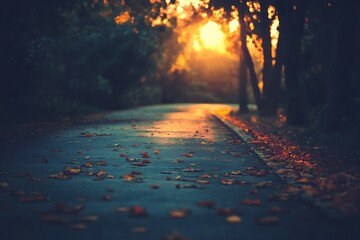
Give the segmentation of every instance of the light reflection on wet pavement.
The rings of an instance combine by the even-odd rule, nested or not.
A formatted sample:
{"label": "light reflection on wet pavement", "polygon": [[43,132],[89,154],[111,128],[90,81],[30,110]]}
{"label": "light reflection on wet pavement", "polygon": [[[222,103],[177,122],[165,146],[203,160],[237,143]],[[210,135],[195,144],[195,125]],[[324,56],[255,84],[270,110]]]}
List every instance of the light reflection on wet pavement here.
{"label": "light reflection on wet pavement", "polygon": [[[228,111],[232,108],[227,105],[195,104],[145,107],[111,113],[103,122],[75,126],[31,141],[15,143],[1,154],[0,173],[0,222],[2,239],[182,239],[177,235],[185,236],[189,239],[337,239],[352,235],[337,224],[323,216],[283,191],[284,185],[249,148],[213,117],[211,113],[218,110]],[[70,179],[62,180],[60,173],[65,173]],[[68,207],[59,207],[59,203],[67,203]]]}

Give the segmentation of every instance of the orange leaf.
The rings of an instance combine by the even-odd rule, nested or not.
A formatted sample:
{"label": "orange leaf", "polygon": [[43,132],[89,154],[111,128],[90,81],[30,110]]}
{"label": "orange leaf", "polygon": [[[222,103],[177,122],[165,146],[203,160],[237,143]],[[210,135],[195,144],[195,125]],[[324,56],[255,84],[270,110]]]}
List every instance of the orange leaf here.
{"label": "orange leaf", "polygon": [[148,215],[147,210],[142,207],[137,205],[132,207],[131,207],[129,211],[130,216],[135,217],[147,217]]}
{"label": "orange leaf", "polygon": [[270,207],[268,211],[271,213],[283,213],[284,211],[284,209],[279,207]]}
{"label": "orange leaf", "polygon": [[105,175],[107,173],[103,170],[100,170],[97,174],[96,172],[96,176],[99,176],[97,177]]}
{"label": "orange leaf", "polygon": [[226,185],[232,185],[233,184],[235,180],[233,179],[221,179],[221,184]]}
{"label": "orange leaf", "polygon": [[245,199],[240,203],[247,205],[251,205],[258,206],[262,204],[261,200],[259,199]]}
{"label": "orange leaf", "polygon": [[101,160],[101,161],[98,162],[97,165],[104,166],[108,165],[107,164],[107,163]]}
{"label": "orange leaf", "polygon": [[134,175],[132,174],[127,174],[127,175],[122,176],[122,179],[125,181],[134,181],[139,179]]}
{"label": "orange leaf", "polygon": [[203,201],[200,201],[195,204],[199,207],[208,208],[213,208],[215,205],[215,201],[207,200]]}
{"label": "orange leaf", "polygon": [[66,167],[64,171],[65,174],[70,175],[76,175],[82,172],[82,169],[79,167],[71,168],[73,167]]}
{"label": "orange leaf", "polygon": [[149,187],[152,189],[156,189],[160,188],[160,185],[156,184],[153,184]]}
{"label": "orange leaf", "polygon": [[132,171],[131,174],[134,175],[141,175],[143,173],[139,171]]}
{"label": "orange leaf", "polygon": [[143,158],[150,158],[150,156],[147,152],[143,152],[141,153],[142,157]]}
{"label": "orange leaf", "polygon": [[217,211],[218,214],[221,215],[229,216],[230,215],[235,215],[235,211],[236,212],[234,208],[218,208]]}
{"label": "orange leaf", "polygon": [[180,155],[188,158],[192,157],[192,154],[190,153],[182,153],[184,154]]}
{"label": "orange leaf", "polygon": [[169,212],[169,216],[172,218],[183,218],[187,216],[190,212],[190,210],[188,209],[182,209],[178,210],[173,210]]}
{"label": "orange leaf", "polygon": [[238,223],[242,222],[242,220],[240,216],[236,215],[231,215],[227,217],[226,221],[229,223]]}

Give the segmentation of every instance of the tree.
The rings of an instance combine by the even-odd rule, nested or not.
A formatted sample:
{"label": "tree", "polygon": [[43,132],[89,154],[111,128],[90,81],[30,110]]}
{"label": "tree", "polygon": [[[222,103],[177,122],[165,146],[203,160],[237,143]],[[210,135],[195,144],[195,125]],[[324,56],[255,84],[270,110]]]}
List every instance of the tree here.
{"label": "tree", "polygon": [[305,124],[306,120],[305,91],[303,81],[300,76],[301,56],[301,43],[304,31],[305,16],[307,8],[308,1],[300,1],[302,2],[294,1],[278,1],[276,5],[279,13],[280,25],[280,38],[282,43],[280,56],[284,55],[285,78],[287,94],[287,123],[294,125],[301,125]]}
{"label": "tree", "polygon": [[348,47],[352,46],[354,41],[349,33],[357,36],[353,27],[356,22],[355,1],[349,0],[343,1],[334,1],[332,7],[332,23],[334,24],[334,28],[332,38],[332,42],[330,70],[328,85],[327,103],[326,108],[324,122],[325,129],[330,132],[339,130],[343,128],[352,121],[356,119],[356,115],[359,111],[356,107],[356,99],[359,95],[359,92],[356,92],[356,70],[357,72],[359,62],[352,62],[351,59],[358,59],[359,49],[358,45],[354,47],[355,49]]}

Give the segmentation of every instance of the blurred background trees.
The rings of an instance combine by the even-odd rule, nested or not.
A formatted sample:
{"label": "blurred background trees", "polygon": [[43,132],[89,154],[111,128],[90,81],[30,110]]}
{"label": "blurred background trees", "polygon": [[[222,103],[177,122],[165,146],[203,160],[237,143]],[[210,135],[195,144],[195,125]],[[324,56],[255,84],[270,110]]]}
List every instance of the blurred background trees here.
{"label": "blurred background trees", "polygon": [[[2,77],[0,100],[1,122],[20,122],[69,116],[97,111],[123,108],[147,104],[181,102],[217,102],[240,103],[240,110],[247,112],[247,103],[256,103],[262,116],[276,116],[279,108],[285,108],[288,124],[316,124],[326,130],[331,131],[358,124],[360,116],[359,45],[355,1],[351,0],[289,1],[272,1],[205,0],[201,1],[163,0],[76,0],[31,1],[19,0],[15,2],[6,2],[1,9],[0,61]],[[213,30],[207,33],[205,27],[212,23]]]}

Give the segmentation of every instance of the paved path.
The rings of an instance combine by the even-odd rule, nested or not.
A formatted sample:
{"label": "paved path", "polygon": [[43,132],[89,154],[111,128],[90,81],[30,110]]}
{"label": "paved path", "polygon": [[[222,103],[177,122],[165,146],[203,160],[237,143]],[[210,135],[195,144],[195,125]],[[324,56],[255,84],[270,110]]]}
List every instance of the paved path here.
{"label": "paved path", "polygon": [[115,112],[101,122],[76,126],[36,139],[28,139],[1,143],[0,180],[0,239],[199,239],[354,239],[351,231],[338,222],[329,219],[283,191],[285,185],[241,141],[211,115],[212,110],[225,107],[222,105],[165,105]]}

